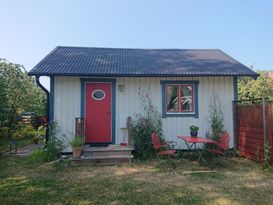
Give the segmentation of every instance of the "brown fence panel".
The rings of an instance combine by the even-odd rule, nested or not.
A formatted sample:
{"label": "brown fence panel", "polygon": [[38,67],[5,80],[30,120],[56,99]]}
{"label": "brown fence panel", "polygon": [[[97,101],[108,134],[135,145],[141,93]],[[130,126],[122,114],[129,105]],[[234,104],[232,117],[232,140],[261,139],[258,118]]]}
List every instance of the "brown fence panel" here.
{"label": "brown fence panel", "polygon": [[267,125],[268,123],[268,132],[267,134],[268,138],[268,142],[270,150],[270,154],[271,158],[270,163],[273,167],[273,134],[272,129],[273,125],[272,122],[273,124],[272,119],[272,106],[270,103],[267,108],[268,121]]}
{"label": "brown fence panel", "polygon": [[[264,134],[263,111],[263,105],[236,105],[236,118],[235,116],[236,122],[235,124],[236,128],[236,136],[237,148],[241,156],[252,159],[253,160],[262,162],[264,158]],[[266,104],[266,115],[267,133],[268,143],[270,148],[271,164],[273,167],[273,148],[272,125],[272,108],[271,104]]]}

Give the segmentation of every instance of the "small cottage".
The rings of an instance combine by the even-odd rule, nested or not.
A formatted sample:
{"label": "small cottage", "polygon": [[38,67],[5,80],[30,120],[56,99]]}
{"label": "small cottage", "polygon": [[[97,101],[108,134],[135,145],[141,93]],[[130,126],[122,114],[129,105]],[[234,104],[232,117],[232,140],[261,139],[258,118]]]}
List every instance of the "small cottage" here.
{"label": "small cottage", "polygon": [[204,136],[209,127],[209,110],[213,96],[218,97],[224,117],[225,127],[231,136],[230,147],[234,147],[233,122],[233,101],[237,99],[237,79],[241,76],[257,77],[257,73],[242,64],[220,50],[216,49],[143,49],[109,48],[67,47],[56,47],[30,71],[29,75],[36,76],[37,84],[42,86],[39,81],[40,76],[50,76],[49,108],[50,107],[49,120],[57,123],[68,141],[74,137],[75,131],[75,118],[82,117],[84,121],[86,140],[86,144],[114,144],[127,143],[128,137],[126,120],[129,116],[133,118],[138,114],[142,112],[141,101],[139,90],[149,90],[153,104],[162,116],[162,123],[165,139],[177,141],[179,148],[186,148],[185,144],[176,137],[180,135],[189,135],[189,126],[196,125],[200,128],[199,135]]}

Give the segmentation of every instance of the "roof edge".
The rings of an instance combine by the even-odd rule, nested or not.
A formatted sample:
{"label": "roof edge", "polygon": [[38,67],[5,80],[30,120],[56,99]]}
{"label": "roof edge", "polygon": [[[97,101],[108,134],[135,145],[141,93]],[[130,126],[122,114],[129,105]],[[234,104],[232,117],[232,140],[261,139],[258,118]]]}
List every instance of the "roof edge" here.
{"label": "roof edge", "polygon": [[140,48],[134,47],[136,48],[128,47],[110,47],[96,46],[92,47],[80,46],[56,46],[56,48],[93,48],[110,49],[121,49],[138,50],[194,50],[192,51],[197,50],[195,51],[202,50],[206,51],[213,50],[221,50],[217,48]]}
{"label": "roof edge", "polygon": [[251,70],[257,74],[260,75],[255,71],[253,70],[249,67],[239,61],[225,52],[220,49],[218,49],[219,51],[220,52],[225,55],[227,56],[239,64],[240,64]]}
{"label": "roof edge", "polygon": [[43,59],[39,61],[28,73],[29,76],[31,72],[31,71],[35,69],[40,63],[50,57],[50,54],[51,56],[54,52],[58,51],[56,50],[62,46],[57,46],[52,50],[43,58],[41,58]]}
{"label": "roof edge", "polygon": [[163,75],[156,74],[152,75],[142,74],[100,74],[102,75],[94,74],[53,74],[43,73],[29,72],[28,75],[31,76],[50,76],[71,77],[104,77],[232,77],[236,76],[241,77],[251,77],[256,78],[261,74],[259,74],[255,72],[257,74],[225,74],[227,75],[222,74],[216,75],[218,74],[200,74],[176,75],[171,75],[161,74]]}

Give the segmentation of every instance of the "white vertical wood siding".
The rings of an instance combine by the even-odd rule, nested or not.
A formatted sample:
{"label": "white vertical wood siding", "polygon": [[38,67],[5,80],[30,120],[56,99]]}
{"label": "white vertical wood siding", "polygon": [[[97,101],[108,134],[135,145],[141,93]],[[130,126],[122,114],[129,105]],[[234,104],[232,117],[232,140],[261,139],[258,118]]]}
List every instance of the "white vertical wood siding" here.
{"label": "white vertical wood siding", "polygon": [[[209,129],[209,107],[214,94],[218,95],[224,115],[224,121],[225,127],[231,136],[230,147],[234,146],[233,131],[232,100],[234,99],[233,78],[231,77],[194,77],[190,78],[117,78],[116,87],[116,144],[123,142],[124,134],[126,134],[123,129],[120,128],[120,118],[130,116],[134,118],[136,114],[142,113],[140,96],[138,94],[139,89],[151,89],[151,94],[154,104],[160,113],[162,112],[162,91],[160,81],[163,80],[199,80],[198,90],[199,118],[189,117],[168,117],[162,119],[164,135],[167,140],[172,140],[177,141],[180,148],[186,148],[185,144],[181,140],[177,139],[177,135],[189,135],[189,125],[196,125],[200,127],[200,136],[205,136],[206,131]],[[58,123],[65,135],[70,139],[74,133],[74,119],[80,116],[80,78],[76,77],[56,77],[55,79],[54,118]],[[125,85],[125,89],[124,92],[120,92],[118,88],[119,83]]]}
{"label": "white vertical wood siding", "polygon": [[[68,77],[55,77],[54,103],[54,121],[58,123],[58,128],[59,126],[61,133],[65,135],[61,137],[68,146],[69,141],[74,138],[73,137],[75,128],[75,119],[76,117],[80,117],[80,105],[81,100],[80,91],[80,78]],[[69,146],[65,151],[70,151],[70,150]]]}

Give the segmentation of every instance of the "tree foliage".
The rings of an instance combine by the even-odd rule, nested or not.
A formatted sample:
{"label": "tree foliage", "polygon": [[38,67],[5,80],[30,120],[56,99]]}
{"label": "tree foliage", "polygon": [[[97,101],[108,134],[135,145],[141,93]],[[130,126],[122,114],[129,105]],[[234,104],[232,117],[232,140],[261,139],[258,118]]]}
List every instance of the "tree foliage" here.
{"label": "tree foliage", "polygon": [[246,100],[258,98],[267,97],[272,100],[273,98],[273,77],[271,77],[269,73],[265,71],[257,71],[260,75],[255,81],[253,78],[247,77],[240,78],[238,82],[238,100]]}
{"label": "tree foliage", "polygon": [[23,66],[18,64],[11,63],[4,59],[0,59],[0,113],[0,125],[2,126],[13,127],[17,121],[18,115],[22,112],[34,112],[39,115],[43,115],[45,112],[45,103],[46,97],[44,93],[41,89],[36,86],[34,78],[29,76]]}

